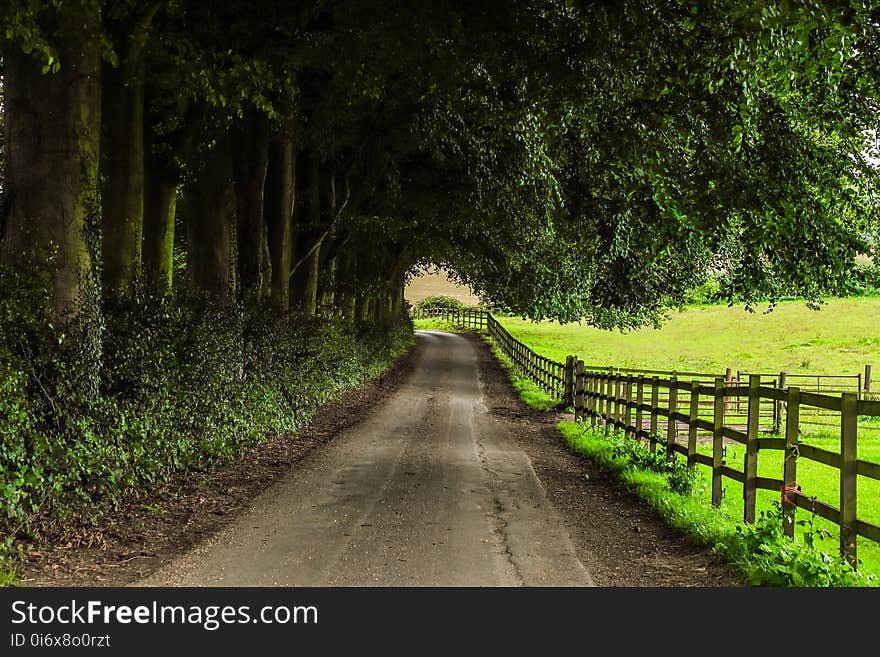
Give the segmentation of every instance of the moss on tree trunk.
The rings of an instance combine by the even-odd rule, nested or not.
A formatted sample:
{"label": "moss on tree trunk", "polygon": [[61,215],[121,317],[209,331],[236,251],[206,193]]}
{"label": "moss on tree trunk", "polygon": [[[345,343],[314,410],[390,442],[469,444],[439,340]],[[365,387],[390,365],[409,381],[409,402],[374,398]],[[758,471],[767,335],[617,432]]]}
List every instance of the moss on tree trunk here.
{"label": "moss on tree trunk", "polygon": [[8,143],[6,181],[9,206],[2,252],[2,262],[23,267],[35,267],[50,279],[55,315],[74,318],[85,312],[97,312],[98,296],[92,261],[98,251],[100,127],[101,123],[100,48],[96,39],[97,19],[83,10],[75,29],[64,30],[57,47],[62,65],[57,73],[43,74],[40,62],[14,48],[4,51],[4,86]]}
{"label": "moss on tree trunk", "polygon": [[176,180],[157,162],[148,160],[145,170],[145,187],[143,233],[143,260],[144,276],[147,283],[153,290],[164,292],[170,290],[173,282],[173,254],[175,221],[178,192]]}

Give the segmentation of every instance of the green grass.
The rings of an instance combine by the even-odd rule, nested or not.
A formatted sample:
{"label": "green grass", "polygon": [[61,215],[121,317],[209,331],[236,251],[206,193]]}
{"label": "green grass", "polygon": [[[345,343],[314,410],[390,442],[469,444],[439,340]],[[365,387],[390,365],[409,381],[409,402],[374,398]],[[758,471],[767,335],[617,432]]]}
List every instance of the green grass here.
{"label": "green grass", "polygon": [[6,565],[0,568],[0,587],[7,587],[16,585],[18,582],[18,578],[15,570]]}
{"label": "green grass", "polygon": [[558,406],[558,402],[528,378],[522,375],[512,362],[496,345],[493,339],[484,335],[484,340],[489,344],[494,354],[509,377],[514,388],[524,402],[533,408],[545,411],[554,409]]}
{"label": "green grass", "polygon": [[[742,508],[726,496],[720,508],[713,508],[708,502],[707,491],[709,484],[705,477],[698,478],[692,494],[679,494],[670,489],[668,478],[662,474],[634,466],[614,447],[624,440],[632,440],[613,433],[609,436],[582,423],[562,422],[557,426],[571,449],[585,456],[611,473],[618,482],[658,511],[668,524],[681,532],[696,544],[711,547],[731,565],[747,582],[757,585],[808,586],[876,586],[878,581],[876,573],[863,566],[857,574],[838,556],[835,545],[828,549],[826,540],[819,538],[822,530],[818,523],[801,527],[801,541],[794,541],[782,536],[779,519],[772,516],[772,505],[755,525],[745,525],[741,520]],[[811,543],[804,541],[805,534],[816,540]]]}
{"label": "green grass", "polygon": [[880,389],[880,298],[830,299],[820,311],[811,310],[799,302],[782,302],[770,314],[759,310],[752,314],[739,307],[713,306],[696,306],[672,313],[659,330],[650,327],[625,333],[603,330],[579,324],[538,323],[515,318],[496,317],[512,334],[539,353],[558,361],[564,361],[567,355],[574,354],[589,364],[633,368],[691,371],[723,374],[728,366],[734,371],[769,373],[787,372],[791,374],[862,374],[866,364],[873,364],[877,370],[875,378]]}

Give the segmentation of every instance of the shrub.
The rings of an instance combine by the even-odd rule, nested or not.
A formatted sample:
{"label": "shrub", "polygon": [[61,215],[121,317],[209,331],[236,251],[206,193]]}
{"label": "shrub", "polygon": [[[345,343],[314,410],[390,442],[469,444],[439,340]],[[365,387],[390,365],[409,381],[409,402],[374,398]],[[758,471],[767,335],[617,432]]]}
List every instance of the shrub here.
{"label": "shrub", "polygon": [[[90,522],[117,506],[123,497],[161,485],[183,470],[204,470],[255,446],[269,433],[296,431],[309,421],[321,404],[382,371],[412,340],[411,322],[391,327],[350,323],[217,304],[206,298],[139,295],[104,306],[99,361],[81,357],[78,338],[66,334],[45,319],[46,289],[11,279],[9,272],[0,272],[0,431],[0,534],[7,535],[7,548],[15,536],[34,538],[62,533],[73,519]],[[93,388],[80,385],[86,379],[98,382]]]}
{"label": "shrub", "polygon": [[851,278],[845,293],[851,296],[880,296],[880,264],[868,260],[864,261],[857,261],[853,268]]}
{"label": "shrub", "polygon": [[466,308],[467,306],[455,298],[447,296],[432,296],[424,299],[415,305],[415,310],[423,312],[445,310],[457,310]]}
{"label": "shrub", "polygon": [[750,525],[738,525],[734,536],[716,545],[715,549],[718,554],[729,561],[747,576],[752,585],[809,587],[872,586],[875,578],[857,572],[839,555],[829,555],[816,548],[812,539],[812,520],[800,522],[810,524],[804,543],[797,542],[785,536],[782,528],[784,519],[780,503],[776,502],[770,511],[761,511],[758,521]]}
{"label": "shrub", "polygon": [[613,457],[624,460],[629,465],[661,474],[665,476],[671,490],[682,495],[689,495],[693,492],[698,480],[698,476],[694,468],[688,466],[686,462],[677,456],[674,452],[670,452],[666,443],[662,441],[657,442],[658,450],[653,452],[642,442],[626,436],[622,432],[615,430],[608,433],[608,439]]}

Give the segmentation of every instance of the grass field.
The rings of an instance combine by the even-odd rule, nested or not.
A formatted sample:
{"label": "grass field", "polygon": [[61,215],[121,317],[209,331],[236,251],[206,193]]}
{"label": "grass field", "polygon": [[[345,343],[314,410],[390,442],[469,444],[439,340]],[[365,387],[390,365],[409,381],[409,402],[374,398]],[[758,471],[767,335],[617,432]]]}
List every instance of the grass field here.
{"label": "grass field", "polygon": [[626,333],[601,330],[578,324],[537,323],[514,318],[497,318],[511,333],[539,353],[562,362],[568,354],[574,354],[589,364],[664,370],[674,369],[723,374],[728,366],[734,371],[777,373],[783,371],[793,374],[863,374],[866,364],[872,364],[877,370],[875,378],[880,380],[880,298],[832,299],[820,311],[811,310],[800,302],[782,302],[769,314],[760,310],[750,314],[741,307],[699,306],[673,313],[659,330],[650,327]]}
{"label": "grass field", "polygon": [[[661,329],[647,328],[627,333],[600,330],[577,324],[536,323],[514,318],[497,318],[510,332],[537,352],[562,362],[567,354],[574,354],[589,364],[636,368],[723,373],[726,368],[751,372],[785,372],[803,374],[863,374],[866,364],[880,366],[880,298],[830,300],[820,311],[810,310],[803,303],[785,302],[769,313],[750,313],[740,308],[701,306],[672,314]],[[805,494],[836,506],[839,493],[839,471],[804,459],[799,464],[799,481]],[[797,511],[801,541],[808,531],[824,551],[835,553],[839,534],[836,526],[803,511]],[[880,483],[859,476],[858,518],[880,525]],[[867,431],[860,431],[859,458],[880,464],[880,437],[872,420],[866,424]],[[862,571],[880,575],[880,545],[860,537],[859,552]],[[760,452],[758,476],[782,478],[782,452]],[[803,441],[833,451],[839,451],[839,440],[832,431],[816,432],[804,427]],[[724,507],[735,514],[742,514],[741,483],[725,479]],[[727,446],[726,462],[741,470],[744,447],[739,445]],[[779,498],[779,493],[759,491],[758,510],[769,509]],[[710,476],[709,468],[697,467],[704,480]],[[708,453],[712,447],[702,444],[698,451]]]}

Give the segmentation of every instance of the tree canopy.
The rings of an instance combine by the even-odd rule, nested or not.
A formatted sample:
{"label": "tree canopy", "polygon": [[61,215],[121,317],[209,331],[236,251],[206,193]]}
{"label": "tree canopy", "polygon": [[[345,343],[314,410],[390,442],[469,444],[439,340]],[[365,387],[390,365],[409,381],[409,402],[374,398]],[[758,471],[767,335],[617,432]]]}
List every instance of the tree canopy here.
{"label": "tree canopy", "polygon": [[[68,276],[103,262],[103,294],[123,294],[144,279],[193,286],[317,312],[374,314],[376,299],[397,298],[408,271],[430,264],[444,265],[491,303],[526,316],[625,328],[648,322],[709,276],[719,276],[723,298],[748,306],[793,295],[816,301],[843,288],[858,253],[871,253],[878,229],[876,153],[880,72],[880,10],[873,2],[765,0],[529,1],[457,0],[406,4],[387,0],[260,1],[1,0],[0,45],[6,69],[6,151],[4,259],[17,263],[16,225],[53,210],[24,205],[15,188],[29,173],[14,169],[16,149],[35,148],[22,115],[70,71],[93,78],[103,97],[103,112],[84,88],[70,130],[99,117],[101,174],[88,184],[103,184],[101,216],[83,220],[105,238],[84,266],[68,267]],[[173,244],[187,252],[186,267],[172,273]],[[45,242],[70,239],[53,228],[42,233]],[[40,184],[71,187],[70,181],[47,179]],[[83,71],[87,53],[102,63]],[[174,221],[176,197],[186,202]]]}

